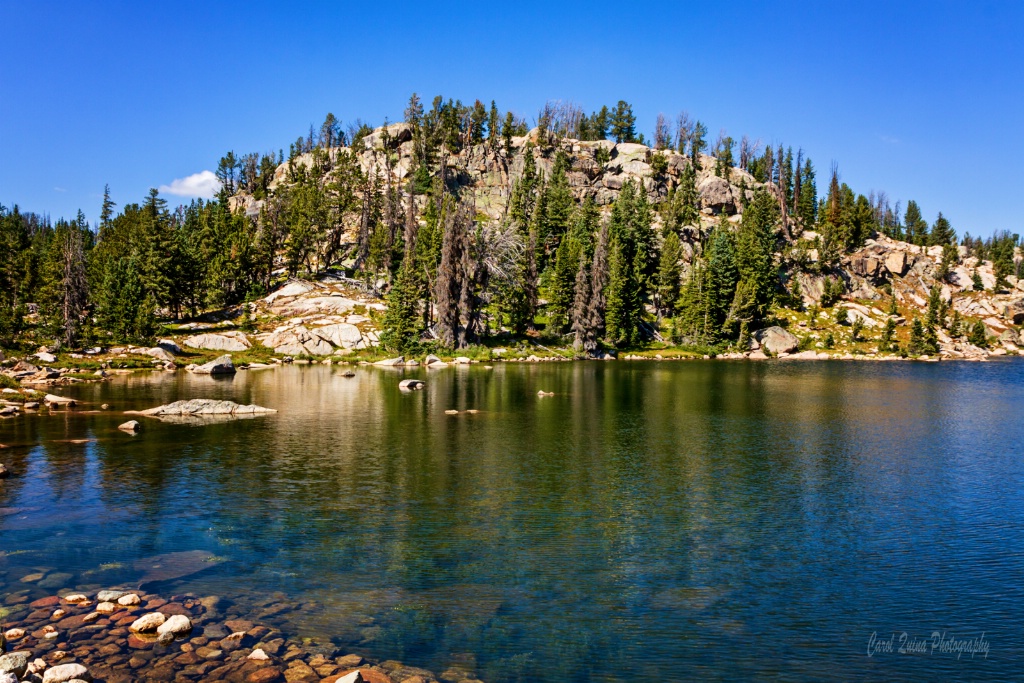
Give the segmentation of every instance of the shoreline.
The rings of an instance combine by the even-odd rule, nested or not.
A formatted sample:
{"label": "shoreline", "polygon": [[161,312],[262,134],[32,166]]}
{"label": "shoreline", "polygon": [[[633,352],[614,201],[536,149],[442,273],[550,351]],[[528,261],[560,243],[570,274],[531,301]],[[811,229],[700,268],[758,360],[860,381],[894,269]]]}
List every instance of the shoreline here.
{"label": "shoreline", "polygon": [[[391,661],[370,661],[356,653],[346,653],[331,644],[312,644],[284,636],[280,630],[248,619],[223,615],[224,601],[216,596],[201,597],[191,593],[164,597],[142,590],[64,591],[30,600],[30,595],[8,594],[2,610],[19,616],[0,619],[0,651],[0,681],[12,680],[5,673],[13,673],[16,681],[93,681],[97,683],[130,683],[134,681],[226,681],[233,683],[433,683],[439,680],[431,671]],[[468,675],[450,683],[480,683]]]}

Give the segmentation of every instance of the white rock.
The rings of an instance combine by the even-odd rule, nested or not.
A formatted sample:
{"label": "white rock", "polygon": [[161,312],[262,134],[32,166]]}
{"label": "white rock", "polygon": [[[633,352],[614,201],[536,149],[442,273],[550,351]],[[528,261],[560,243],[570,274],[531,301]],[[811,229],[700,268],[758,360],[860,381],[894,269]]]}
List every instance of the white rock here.
{"label": "white rock", "polygon": [[64,597],[63,600],[65,603],[72,604],[77,604],[89,601],[88,598],[85,594],[72,594]]}
{"label": "white rock", "polygon": [[338,679],[337,679],[336,683],[363,683],[364,679],[363,679],[359,670],[356,670]]}
{"label": "white rock", "polygon": [[116,602],[121,597],[127,594],[129,591],[115,590],[102,590],[97,593],[97,602]]}
{"label": "white rock", "polygon": [[265,661],[269,659],[269,657],[261,648],[257,648],[248,655],[247,659],[258,661]]}
{"label": "white rock", "polygon": [[250,348],[251,344],[242,332],[217,334],[205,333],[188,337],[182,341],[188,347],[199,349],[237,352],[244,351]]}
{"label": "white rock", "polygon": [[0,673],[5,674],[10,673],[19,678],[24,675],[29,664],[28,659],[29,653],[25,652],[15,652],[0,656]]}
{"label": "white rock", "polygon": [[144,615],[136,620],[129,626],[129,630],[136,633],[144,633],[156,631],[159,627],[165,623],[166,617],[161,613],[155,612]]}
{"label": "white rock", "polygon": [[347,323],[337,323],[335,324],[313,329],[312,334],[340,348],[352,348],[361,340],[361,334],[358,328],[354,325]]}
{"label": "white rock", "polygon": [[117,610],[117,605],[113,602],[100,602],[96,607],[96,612],[103,614],[111,614]]}
{"label": "white rock", "polygon": [[171,615],[165,622],[158,626],[157,633],[161,635],[168,634],[177,635],[189,632],[192,628],[192,624],[188,617],[181,615]]}
{"label": "white rock", "polygon": [[36,358],[45,363],[52,363],[56,362],[57,358],[53,354],[45,352],[41,352],[41,353],[34,354]]}
{"label": "white rock", "polygon": [[121,424],[118,428],[119,430],[134,434],[141,430],[141,426],[139,422],[134,420],[129,421]]}
{"label": "white rock", "polygon": [[417,379],[404,379],[399,384],[399,388],[408,391],[421,389],[425,386],[425,382]]}
{"label": "white rock", "polygon": [[74,680],[92,681],[92,678],[85,666],[77,663],[70,663],[56,666],[46,670],[43,676],[43,683],[68,683]]}
{"label": "white rock", "polygon": [[174,363],[174,356],[164,348],[158,346],[146,350],[145,354],[158,360],[171,363]]}
{"label": "white rock", "polygon": [[122,606],[133,606],[138,605],[142,602],[138,595],[133,593],[130,593],[118,598],[117,603]]}

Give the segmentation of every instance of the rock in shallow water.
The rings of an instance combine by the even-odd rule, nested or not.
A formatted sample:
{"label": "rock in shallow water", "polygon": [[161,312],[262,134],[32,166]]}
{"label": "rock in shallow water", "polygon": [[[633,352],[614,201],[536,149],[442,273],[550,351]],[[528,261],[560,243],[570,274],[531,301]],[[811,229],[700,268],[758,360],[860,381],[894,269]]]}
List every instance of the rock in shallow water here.
{"label": "rock in shallow water", "polygon": [[192,630],[192,624],[189,618],[183,615],[173,615],[157,628],[157,633],[161,635],[167,634],[174,635],[180,635],[188,632]]}
{"label": "rock in shallow water", "polygon": [[186,369],[195,374],[208,374],[212,375],[219,374],[233,374],[237,371],[234,366],[230,355],[224,355],[214,360],[202,365],[189,365]]}
{"label": "rock in shallow water", "polygon": [[15,652],[0,656],[0,674],[14,674],[17,678],[21,678],[26,672],[28,665],[28,653],[22,652]]}
{"label": "rock in shallow water", "polygon": [[68,683],[74,680],[92,681],[92,678],[85,666],[77,663],[59,665],[46,670],[43,676],[43,683]]}
{"label": "rock in shallow water", "polygon": [[105,590],[103,591],[99,591],[97,595],[97,601],[101,603],[115,602],[128,593],[125,591]]}
{"label": "rock in shallow water", "polygon": [[139,422],[134,420],[131,420],[119,425],[118,429],[131,434],[135,434],[141,430],[141,426]]}
{"label": "rock in shallow water", "polygon": [[193,399],[180,401],[141,411],[126,411],[126,414],[135,414],[155,417],[164,421],[179,422],[200,422],[206,419],[228,419],[275,413],[277,410],[254,405],[240,405],[230,401],[223,401],[208,399]]}
{"label": "rock in shallow water", "polygon": [[158,628],[165,622],[164,614],[157,612],[144,615],[136,620],[130,625],[129,630],[135,633],[151,633],[156,632]]}

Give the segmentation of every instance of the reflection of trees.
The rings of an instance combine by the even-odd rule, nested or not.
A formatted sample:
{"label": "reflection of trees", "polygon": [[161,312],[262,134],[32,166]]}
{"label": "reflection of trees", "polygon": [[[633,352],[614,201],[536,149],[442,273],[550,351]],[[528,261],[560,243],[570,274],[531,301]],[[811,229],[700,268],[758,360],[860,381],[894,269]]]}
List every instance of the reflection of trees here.
{"label": "reflection of trees", "polygon": [[[350,380],[336,367],[297,367],[240,374],[227,383],[186,375],[139,377],[78,391],[122,408],[148,407],[186,397],[225,398],[279,409],[275,416],[194,428],[146,421],[138,438],[116,432],[120,414],[106,413],[4,422],[2,441],[40,444],[32,450],[2,452],[40,476],[0,483],[0,505],[16,505],[30,495],[49,496],[58,512],[77,505],[118,512],[120,524],[97,528],[79,519],[79,546],[124,560],[176,550],[207,549],[237,560],[222,571],[251,575],[262,594],[279,590],[322,605],[312,623],[352,643],[366,636],[357,617],[373,617],[380,628],[373,654],[444,669],[448,652],[476,652],[478,673],[495,682],[533,675],[573,679],[604,675],[610,662],[630,661],[644,674],[663,676],[669,657],[683,679],[725,638],[758,636],[768,614],[783,635],[806,614],[837,614],[832,630],[848,627],[851,613],[839,596],[871,604],[876,593],[848,586],[855,561],[898,547],[864,534],[864,520],[889,501],[918,497],[914,484],[959,493],[970,487],[951,479],[955,453],[976,452],[977,433],[1012,423],[1011,401],[974,390],[969,399],[988,405],[1001,399],[1006,405],[947,428],[948,451],[919,455],[914,444],[930,443],[927,426],[963,417],[957,400],[935,389],[934,379],[908,367],[852,364],[590,362],[396,371],[361,367]],[[403,375],[426,378],[425,390],[403,394],[396,386]],[[93,435],[98,442],[84,446],[51,443],[59,438]],[[444,415],[445,409],[479,409],[479,414]]]}

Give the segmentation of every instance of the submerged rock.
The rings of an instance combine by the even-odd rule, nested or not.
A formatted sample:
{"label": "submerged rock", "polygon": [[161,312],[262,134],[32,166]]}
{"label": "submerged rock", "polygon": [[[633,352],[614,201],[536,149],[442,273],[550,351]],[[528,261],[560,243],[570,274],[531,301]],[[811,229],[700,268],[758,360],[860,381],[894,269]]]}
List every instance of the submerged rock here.
{"label": "submerged rock", "polygon": [[43,683],[67,683],[78,680],[91,682],[92,678],[85,666],[77,663],[71,663],[55,666],[46,670],[43,675]]}

